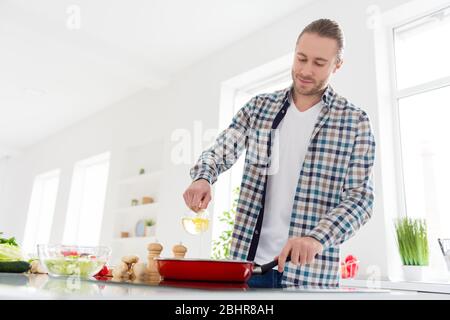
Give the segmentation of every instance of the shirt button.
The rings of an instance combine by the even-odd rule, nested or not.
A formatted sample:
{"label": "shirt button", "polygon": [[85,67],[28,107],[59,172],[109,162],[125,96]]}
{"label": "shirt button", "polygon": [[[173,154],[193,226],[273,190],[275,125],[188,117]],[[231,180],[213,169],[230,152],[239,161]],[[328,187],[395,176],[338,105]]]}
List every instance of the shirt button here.
{"label": "shirt button", "polygon": [[281,112],[284,114],[285,112],[284,108]]}
{"label": "shirt button", "polygon": [[258,229],[257,231],[256,229],[255,234],[258,235],[259,233]]}

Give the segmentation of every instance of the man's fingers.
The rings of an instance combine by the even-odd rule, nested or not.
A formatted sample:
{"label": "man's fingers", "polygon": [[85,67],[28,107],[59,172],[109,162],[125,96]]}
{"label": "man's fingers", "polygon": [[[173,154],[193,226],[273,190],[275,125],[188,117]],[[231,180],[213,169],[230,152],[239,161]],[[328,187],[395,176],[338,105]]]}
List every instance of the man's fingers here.
{"label": "man's fingers", "polygon": [[300,250],[298,248],[294,247],[293,249],[292,247],[291,256],[291,262],[295,264],[296,265],[300,264],[299,263],[300,254]]}
{"label": "man's fingers", "polygon": [[288,242],[283,249],[281,253],[278,258],[278,270],[280,273],[283,272],[286,260],[289,255],[291,250],[291,246],[289,242]]}
{"label": "man's fingers", "polygon": [[315,253],[314,251],[310,251],[308,254],[307,258],[307,262],[305,263],[309,264],[313,263],[315,259],[316,254]]}
{"label": "man's fingers", "polygon": [[190,191],[188,190],[187,190],[183,193],[183,196],[186,206],[188,206],[190,209],[191,205],[192,195]]}
{"label": "man's fingers", "polygon": [[186,193],[187,203],[188,207],[191,208],[192,208],[192,203],[194,195],[194,193],[190,190],[189,189]]}
{"label": "man's fingers", "polygon": [[309,250],[308,249],[305,253],[305,264],[310,264],[311,262],[312,252]]}
{"label": "man's fingers", "polygon": [[210,185],[208,181],[204,179],[199,179],[192,182],[190,186],[187,188],[183,194],[183,197],[187,206],[192,210],[196,212],[202,209],[206,209],[206,208],[211,200],[211,190]]}
{"label": "man's fingers", "polygon": [[304,248],[300,248],[300,251],[299,264],[303,266],[304,265],[305,265],[307,261],[307,257],[308,253],[309,250],[303,247]]}
{"label": "man's fingers", "polygon": [[196,192],[192,200],[191,207],[194,211],[198,211],[200,209],[201,201],[202,197],[203,199],[204,194],[202,193]]}
{"label": "man's fingers", "polygon": [[191,191],[187,190],[184,195],[185,200],[186,204],[190,209],[191,207],[191,206],[193,195]]}
{"label": "man's fingers", "polygon": [[208,205],[211,200],[211,196],[208,192],[202,200],[201,210],[202,209],[206,209]]}

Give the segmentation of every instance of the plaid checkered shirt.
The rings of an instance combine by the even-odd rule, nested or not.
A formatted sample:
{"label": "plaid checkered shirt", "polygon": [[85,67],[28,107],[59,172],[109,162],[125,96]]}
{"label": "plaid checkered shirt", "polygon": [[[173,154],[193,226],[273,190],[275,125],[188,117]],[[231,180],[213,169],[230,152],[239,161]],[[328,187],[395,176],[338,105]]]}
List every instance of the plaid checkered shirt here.
{"label": "plaid checkered shirt", "polygon": [[[339,246],[351,237],[371,218],[374,198],[372,172],[375,156],[375,141],[367,113],[338,94],[328,85],[321,98],[322,108],[315,124],[301,171],[297,173],[299,177],[290,220],[289,237],[311,237],[317,240],[323,245],[324,249],[310,265],[298,266],[290,262],[286,263],[281,282],[285,285],[338,287],[340,277]],[[244,168],[231,243],[231,259],[253,261],[257,246],[263,218],[267,177],[271,172],[271,151],[274,133],[290,105],[289,98],[293,86],[282,90],[255,96],[237,112],[228,128],[220,133],[211,147],[203,151],[199,159],[189,172],[193,180],[206,179],[211,185],[215,183],[219,175],[229,169],[246,149]]]}

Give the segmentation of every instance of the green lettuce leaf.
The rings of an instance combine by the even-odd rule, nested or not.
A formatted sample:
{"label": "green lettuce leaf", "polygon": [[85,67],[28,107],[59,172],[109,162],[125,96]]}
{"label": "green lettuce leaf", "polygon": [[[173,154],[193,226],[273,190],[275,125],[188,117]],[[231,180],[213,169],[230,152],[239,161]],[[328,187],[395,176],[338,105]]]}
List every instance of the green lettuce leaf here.
{"label": "green lettuce leaf", "polygon": [[12,245],[8,243],[3,243],[1,244],[0,245],[0,262],[5,261],[18,261],[23,260],[22,251],[21,253],[20,247],[16,246],[17,245]]}
{"label": "green lettuce leaf", "polygon": [[0,244],[9,244],[15,246],[19,247],[18,246],[18,245],[15,238],[14,237],[7,239],[9,238],[2,238],[1,236],[3,233],[4,232],[0,232],[0,240]]}

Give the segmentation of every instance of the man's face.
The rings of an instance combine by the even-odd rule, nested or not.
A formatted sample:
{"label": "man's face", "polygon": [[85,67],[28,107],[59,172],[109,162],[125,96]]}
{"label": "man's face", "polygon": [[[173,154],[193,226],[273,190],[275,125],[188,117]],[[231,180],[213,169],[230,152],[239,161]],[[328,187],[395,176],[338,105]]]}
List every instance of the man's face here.
{"label": "man's face", "polygon": [[322,37],[316,34],[310,33],[304,33],[299,40],[296,46],[292,70],[292,77],[295,91],[299,94],[304,95],[318,95],[326,88],[332,74],[336,72],[340,67],[342,62],[337,63],[337,43],[334,39]]}

